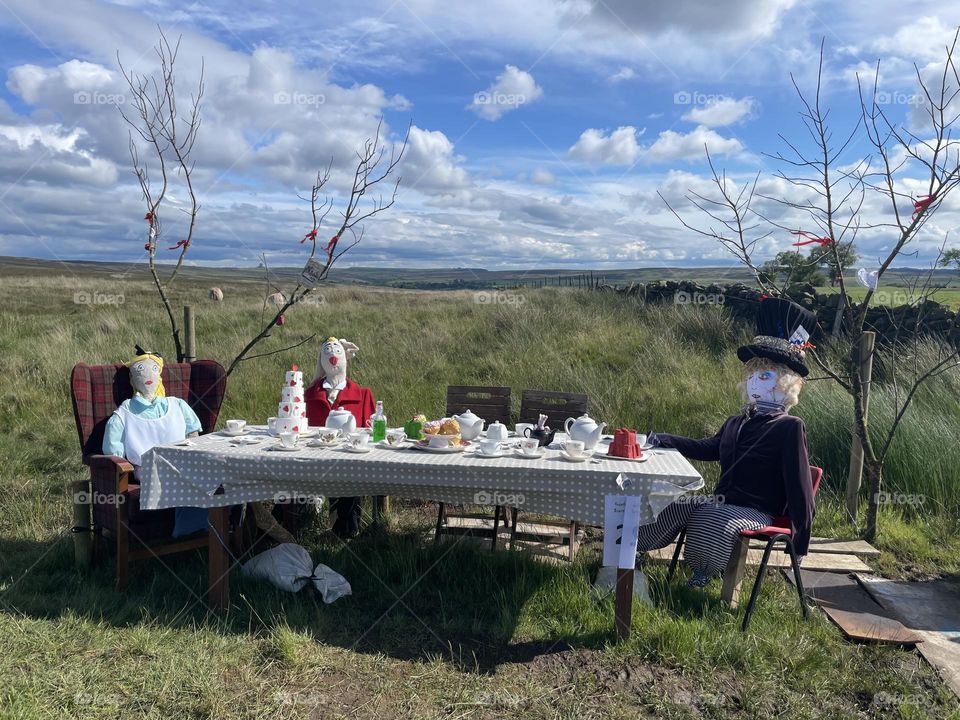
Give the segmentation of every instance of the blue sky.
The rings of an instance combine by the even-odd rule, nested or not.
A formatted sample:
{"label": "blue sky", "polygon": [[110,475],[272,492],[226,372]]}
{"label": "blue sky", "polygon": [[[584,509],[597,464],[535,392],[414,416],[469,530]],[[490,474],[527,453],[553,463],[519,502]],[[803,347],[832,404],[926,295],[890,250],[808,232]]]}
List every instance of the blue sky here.
{"label": "blue sky", "polygon": [[[418,267],[434,266],[587,268],[721,264],[732,260],[719,244],[685,230],[657,196],[660,191],[690,223],[702,219],[683,198],[688,191],[709,193],[704,144],[732,182],[744,183],[760,173],[759,189],[765,196],[797,199],[797,190],[775,178],[780,165],[765,155],[785,148],[778,135],[806,144],[790,74],[807,91],[814,86],[820,40],[825,40],[824,96],[837,137],[851,131],[858,117],[856,74],[872,82],[874,63],[881,59],[880,87],[889,117],[923,134],[914,63],[925,76],[934,72],[960,21],[960,7],[940,3],[844,2],[781,0],[678,0],[669,3],[622,0],[493,0],[473,4],[418,0],[300,3],[50,0],[3,0],[0,9],[0,254],[49,258],[145,260],[144,204],[131,172],[126,128],[117,109],[130,106],[116,57],[142,74],[156,71],[152,50],[160,26],[169,38],[182,37],[177,72],[180,91],[187,93],[204,61],[206,82],[195,176],[202,206],[189,262],[254,266],[264,252],[272,265],[303,263],[303,247],[297,242],[309,227],[308,207],[299,199],[326,158],[334,160],[330,193],[341,204],[353,154],[383,116],[387,142],[397,143],[412,122],[398,204],[368,223],[363,242],[342,259],[345,264]],[[867,194],[858,244],[865,267],[874,266],[895,238],[886,227],[892,211],[877,194]],[[928,262],[960,223],[960,205],[949,198],[917,239],[912,263]],[[814,231],[811,222],[771,200],[757,203],[767,222]],[[791,246],[789,233],[775,229],[754,248],[759,262]],[[906,166],[896,179],[907,203],[924,189],[919,169]],[[175,187],[165,217],[166,238],[176,242],[183,196]],[[854,164],[871,152],[863,140],[852,143],[842,161]]]}

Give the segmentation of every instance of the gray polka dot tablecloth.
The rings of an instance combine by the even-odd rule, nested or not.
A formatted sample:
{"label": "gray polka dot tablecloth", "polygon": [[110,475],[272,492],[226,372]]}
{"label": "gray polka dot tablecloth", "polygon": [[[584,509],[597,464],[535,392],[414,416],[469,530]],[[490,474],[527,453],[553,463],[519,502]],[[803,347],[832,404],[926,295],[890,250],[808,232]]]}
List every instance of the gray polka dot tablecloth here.
{"label": "gray polka dot tablecloth", "polygon": [[255,428],[246,437],[257,442],[239,446],[219,432],[192,439],[190,446],[164,445],[153,448],[142,456],[140,505],[144,510],[178,507],[217,507],[253,501],[308,497],[385,496],[426,499],[455,504],[505,505],[528,511],[555,515],[590,524],[603,524],[605,495],[611,494],[642,496],[641,523],[653,522],[664,507],[683,494],[703,488],[703,479],[684,457],[672,450],[647,451],[645,462],[610,459],[573,463],[560,457],[560,433],[541,459],[521,458],[511,453],[499,458],[477,457],[472,447],[463,453],[439,454],[407,447],[402,449],[374,447],[369,453],[354,453],[344,449],[306,447],[302,439],[296,452],[271,450],[279,442],[265,433],[265,428]]}

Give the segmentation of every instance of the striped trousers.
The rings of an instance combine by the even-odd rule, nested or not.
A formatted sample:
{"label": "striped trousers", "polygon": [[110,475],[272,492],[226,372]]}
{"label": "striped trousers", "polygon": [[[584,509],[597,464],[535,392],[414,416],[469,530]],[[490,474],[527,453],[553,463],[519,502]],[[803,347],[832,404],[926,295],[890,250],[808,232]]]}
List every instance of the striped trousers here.
{"label": "striped trousers", "polygon": [[708,577],[722,576],[741,530],[759,528],[769,524],[774,516],[752,508],[726,504],[720,496],[683,496],[665,508],[654,523],[639,526],[638,551],[646,551],[665,547],[671,543],[685,527],[687,532],[684,548],[684,561],[695,573]]}

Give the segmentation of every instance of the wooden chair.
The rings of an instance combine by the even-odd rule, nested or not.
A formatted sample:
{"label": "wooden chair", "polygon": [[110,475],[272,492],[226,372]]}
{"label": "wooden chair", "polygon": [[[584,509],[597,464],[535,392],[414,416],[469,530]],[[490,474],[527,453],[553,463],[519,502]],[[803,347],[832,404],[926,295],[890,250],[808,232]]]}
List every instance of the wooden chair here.
{"label": "wooden chair", "polygon": [[[108,534],[114,537],[116,545],[116,583],[119,590],[126,590],[130,562],[208,546],[208,534],[180,539],[172,539],[175,510],[140,510],[140,487],[135,478],[133,466],[124,458],[102,454],[103,439],[107,421],[118,406],[133,395],[128,368],[122,364],[93,366],[80,363],[73,368],[70,381],[73,407],[83,460],[90,469],[88,503],[75,495],[77,525],[73,532],[93,531],[95,555],[99,555],[103,535]],[[220,364],[210,359],[188,363],[171,363],[163,365],[162,378],[166,396],[185,399],[198,416],[204,434],[214,430],[225,393],[226,373]]]}
{"label": "wooden chair", "polygon": [[[511,398],[511,389],[507,387],[459,386],[447,387],[446,415],[450,416],[470,410],[485,420],[487,425],[493,422],[499,422],[510,426]],[[495,550],[501,515],[506,526],[508,520],[506,509],[499,505],[495,506],[493,514],[460,512],[455,514],[448,514],[445,503],[440,502],[438,508],[438,513],[434,540],[438,542],[441,534],[468,534],[472,536],[491,538],[491,550]],[[492,530],[486,528],[485,524],[492,520]],[[451,525],[450,521],[455,519],[456,523]]]}
{"label": "wooden chair", "polygon": [[[520,422],[537,423],[540,414],[547,415],[547,425],[553,429],[561,431],[567,419],[571,417],[575,418],[587,412],[588,398],[587,394],[532,390],[524,390],[521,399]],[[518,523],[519,508],[512,508],[512,524],[509,548],[514,549],[518,536],[539,541],[551,540],[568,546],[568,558],[572,563],[577,551],[577,535],[578,529],[576,521],[538,521],[535,525],[527,524],[526,529],[520,530]]]}

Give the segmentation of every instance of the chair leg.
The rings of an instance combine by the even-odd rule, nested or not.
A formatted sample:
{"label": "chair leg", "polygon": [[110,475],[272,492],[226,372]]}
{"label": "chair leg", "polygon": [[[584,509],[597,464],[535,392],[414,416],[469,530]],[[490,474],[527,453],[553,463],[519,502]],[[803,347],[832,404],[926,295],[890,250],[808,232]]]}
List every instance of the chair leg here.
{"label": "chair leg", "polygon": [[767,544],[758,571],[757,575],[745,613],[742,625],[741,630],[745,632],[749,624],[761,587],[771,552],[776,541],[776,538],[771,538]]}
{"label": "chair leg", "polygon": [[569,529],[570,533],[568,556],[569,562],[573,563],[578,549],[577,534],[577,525],[576,521],[571,521]]}
{"label": "chair leg", "polygon": [[444,515],[444,503],[440,502],[438,505],[438,512],[436,525],[434,542],[436,543],[439,542]]}
{"label": "chair leg", "polygon": [[683,528],[677,538],[675,549],[668,571],[667,580],[672,580],[678,565],[684,542],[685,542],[686,528]]}
{"label": "chair leg", "polygon": [[809,611],[799,567],[794,550],[792,541],[788,539],[786,542],[787,551],[790,558],[796,586],[803,615],[806,620],[809,616]]}
{"label": "chair leg", "polygon": [[518,508],[511,508],[512,518],[512,524],[509,545],[509,549],[512,551],[515,547],[517,529],[518,515]]}
{"label": "chair leg", "polygon": [[129,544],[126,507],[122,504],[119,504],[117,514],[116,541],[116,586],[118,591],[126,591],[128,585],[129,567]]}
{"label": "chair leg", "polygon": [[491,551],[495,552],[497,547],[497,537],[499,528],[499,524],[501,512],[501,506],[497,505],[494,510],[493,532],[491,546]]}

